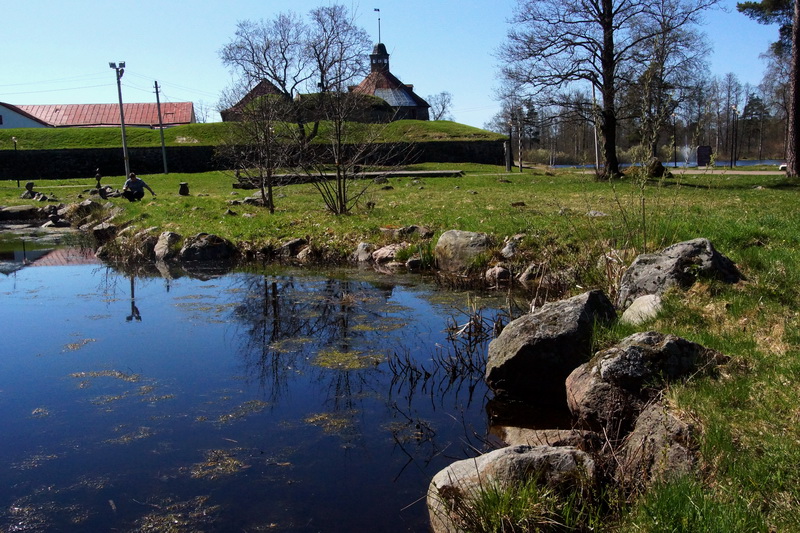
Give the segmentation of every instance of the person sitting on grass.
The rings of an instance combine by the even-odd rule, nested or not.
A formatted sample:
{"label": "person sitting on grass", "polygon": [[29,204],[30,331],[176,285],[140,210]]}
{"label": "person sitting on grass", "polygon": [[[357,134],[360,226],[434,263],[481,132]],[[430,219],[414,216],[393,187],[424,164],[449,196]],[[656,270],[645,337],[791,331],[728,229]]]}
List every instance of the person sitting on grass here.
{"label": "person sitting on grass", "polygon": [[131,202],[141,200],[144,196],[144,189],[146,188],[153,196],[157,196],[150,187],[142,180],[137,177],[135,173],[131,172],[123,187],[122,195]]}

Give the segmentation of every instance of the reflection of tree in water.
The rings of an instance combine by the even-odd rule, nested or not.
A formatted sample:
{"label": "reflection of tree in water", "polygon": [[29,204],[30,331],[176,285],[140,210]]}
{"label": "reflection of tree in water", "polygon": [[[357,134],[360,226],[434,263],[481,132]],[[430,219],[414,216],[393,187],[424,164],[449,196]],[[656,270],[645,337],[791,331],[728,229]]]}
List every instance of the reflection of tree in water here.
{"label": "reflection of tree in water", "polygon": [[[324,348],[334,349],[342,354],[357,355],[359,347],[367,347],[370,339],[380,333],[358,325],[383,320],[382,306],[391,295],[392,289],[382,289],[368,283],[348,280],[287,276],[247,276],[246,281],[247,296],[234,312],[245,332],[242,353],[248,368],[253,372],[272,401],[277,401],[286,392],[290,376],[297,371],[307,372],[317,353]],[[341,369],[334,364],[325,367],[319,379],[328,380],[334,410],[351,408],[353,392],[352,373],[363,374],[360,369],[345,366]]]}
{"label": "reflection of tree in water", "polygon": [[[407,352],[395,353],[387,360],[393,376],[389,393],[395,413],[395,421],[390,428],[395,444],[409,458],[398,476],[411,464],[422,463],[417,467],[424,468],[438,455],[445,455],[454,460],[478,454],[486,445],[485,431],[478,431],[469,425],[463,413],[476,399],[474,394],[483,383],[487,359],[488,344],[502,329],[513,311],[491,310],[470,305],[464,310],[456,310],[447,322],[446,341],[444,345],[437,344],[426,364],[421,363]],[[460,414],[460,422],[463,432],[459,440],[460,445],[451,449],[451,443],[437,441],[435,428],[418,414],[413,400],[418,394],[427,398],[431,405],[447,409],[443,402],[448,398]],[[482,389],[483,393],[478,400],[485,403],[486,391]]]}
{"label": "reflection of tree in water", "polygon": [[[376,286],[368,282],[337,279],[319,279],[290,276],[250,276],[246,278],[246,295],[234,312],[242,332],[241,353],[250,374],[258,380],[272,402],[277,402],[287,393],[291,382],[299,374],[309,375],[319,391],[327,391],[323,413],[315,413],[306,420],[349,441],[358,438],[362,397],[378,394],[389,410],[390,421],[384,426],[408,460],[398,475],[412,463],[423,469],[436,456],[451,453],[462,458],[466,449],[479,448],[485,435],[484,427],[478,437],[464,417],[466,408],[485,400],[483,381],[488,343],[494,335],[497,324],[505,320],[508,312],[482,309],[454,310],[442,343],[423,347],[422,353],[412,353],[403,343],[419,333],[407,324],[401,334],[389,335],[381,329],[385,322],[398,319],[387,304],[393,293],[393,286]],[[428,419],[431,411],[440,410],[464,424],[459,447],[437,435],[436,424]],[[380,358],[365,356],[373,346],[381,350]],[[421,323],[421,327],[431,327],[430,323]]]}

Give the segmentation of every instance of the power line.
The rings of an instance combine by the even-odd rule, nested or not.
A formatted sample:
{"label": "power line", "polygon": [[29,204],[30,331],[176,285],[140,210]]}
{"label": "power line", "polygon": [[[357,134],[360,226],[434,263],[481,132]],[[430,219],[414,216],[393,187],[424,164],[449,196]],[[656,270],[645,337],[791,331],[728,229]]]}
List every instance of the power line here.
{"label": "power line", "polygon": [[4,92],[0,93],[4,96],[11,95],[23,95],[44,93],[61,92],[94,88],[103,87],[108,87],[110,84],[102,84],[98,85],[86,86],[58,89],[39,90],[35,91],[11,92]]}
{"label": "power line", "polygon": [[0,84],[0,88],[5,87],[13,87],[31,85],[51,84],[60,82],[75,81],[85,79],[102,79],[106,77],[98,74],[84,74],[86,75],[81,75],[55,79],[26,82],[9,84]]}

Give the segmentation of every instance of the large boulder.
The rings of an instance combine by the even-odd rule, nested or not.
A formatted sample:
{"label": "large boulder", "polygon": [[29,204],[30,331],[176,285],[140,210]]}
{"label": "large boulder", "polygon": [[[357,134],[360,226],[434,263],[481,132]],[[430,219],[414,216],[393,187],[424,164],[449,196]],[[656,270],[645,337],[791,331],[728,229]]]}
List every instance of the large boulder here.
{"label": "large boulder", "polygon": [[179,258],[183,261],[216,261],[233,259],[236,254],[236,249],[231,242],[214,234],[200,233],[187,239],[179,253]]}
{"label": "large boulder", "polygon": [[648,405],[638,417],[634,427],[616,454],[616,467],[615,478],[622,486],[640,489],[645,488],[657,482],[692,472],[696,463],[697,455],[696,429],[693,425],[682,420],[660,403],[655,402]]}
{"label": "large boulder", "polygon": [[491,247],[491,239],[487,234],[457,230],[450,230],[443,233],[438,240],[434,251],[435,257],[439,270],[452,273],[463,273],[469,270],[473,265],[474,260],[480,255],[488,251]]}
{"label": "large boulder", "polygon": [[563,403],[565,399],[565,378],[577,367],[589,359],[592,353],[592,335],[595,324],[613,321],[616,316],[613,306],[602,291],[595,290],[567,299],[547,304],[535,313],[525,315],[509,323],[489,346],[485,377],[488,384],[499,396],[528,400]]}
{"label": "large boulder", "polygon": [[496,487],[503,488],[515,483],[522,483],[533,479],[547,487],[567,490],[581,483],[592,483],[594,478],[594,462],[588,454],[571,447],[529,446],[513,446],[499,449],[475,458],[455,462],[434,477],[428,489],[427,502],[433,533],[452,533],[465,531],[464,525],[459,519],[459,508],[463,509],[480,492]]}
{"label": "large boulder", "polygon": [[616,301],[617,308],[626,309],[635,299],[643,295],[652,294],[662,295],[667,289],[674,287],[687,289],[700,277],[716,278],[729,283],[736,283],[744,278],[731,260],[719,253],[707,238],[700,238],[671,245],[657,253],[639,255],[622,276]]}
{"label": "large boulder", "polygon": [[580,366],[569,375],[566,381],[568,407],[581,425],[594,429],[603,430],[610,438],[617,438],[627,433],[646,404],[652,400],[666,383],[687,378],[702,372],[712,373],[718,365],[726,361],[727,357],[720,353],[679,337],[651,331],[633,334],[611,348],[598,352],[590,362]]}

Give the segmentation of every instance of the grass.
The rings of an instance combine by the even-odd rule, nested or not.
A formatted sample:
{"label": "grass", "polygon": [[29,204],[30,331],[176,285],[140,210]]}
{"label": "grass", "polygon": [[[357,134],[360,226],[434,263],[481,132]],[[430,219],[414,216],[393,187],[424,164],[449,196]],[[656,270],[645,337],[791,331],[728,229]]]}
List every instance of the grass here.
{"label": "grass", "polygon": [[[464,178],[390,178],[391,189],[371,188],[361,206],[348,216],[329,215],[310,184],[278,188],[274,216],[262,208],[227,204],[252,193],[232,190],[233,177],[225,172],[143,176],[159,195],[134,204],[118,199],[111,201],[125,210],[116,221],[189,235],[203,231],[259,246],[277,246],[291,238],[304,237],[316,248],[330,250],[340,258],[352,252],[361,240],[383,245],[388,240],[378,229],[383,226],[423,225],[435,230],[436,236],[451,228],[493,234],[497,244],[486,263],[499,262],[503,239],[522,232],[521,260],[509,262],[518,271],[531,262],[540,262],[569,281],[570,294],[601,287],[612,297],[619,271],[598,266],[598,258],[612,249],[627,264],[641,251],[652,251],[683,240],[704,236],[735,262],[748,280],[732,286],[710,281],[700,282],[687,292],[670,292],[665,298],[665,310],[645,328],[679,335],[732,356],[718,379],[704,378],[673,385],[666,391],[666,400],[701,427],[701,465],[697,477],[662,485],[631,502],[604,501],[606,531],[800,531],[800,337],[800,211],[797,206],[798,184],[779,176],[760,176],[737,172],[676,177],[667,180],[642,182],[626,179],[610,184],[595,181],[591,175],[572,171],[528,170],[507,175],[501,167],[484,165],[418,164],[408,170],[458,168],[465,170]],[[36,182],[36,190],[55,194],[63,202],[76,201],[94,182],[86,180]],[[23,204],[15,181],[0,182],[0,205]],[[610,343],[631,332],[622,327],[598,336],[598,345]],[[189,182],[191,196],[178,196],[178,182]],[[426,251],[425,242],[410,236],[413,251]],[[123,177],[109,177],[103,181],[120,188]]]}
{"label": "grass", "polygon": [[[112,127],[103,128],[28,128],[0,130],[0,150],[15,150],[12,136],[17,138],[16,149],[21,150],[86,148],[117,148],[121,146],[120,129]],[[474,140],[498,140],[506,138],[500,135],[466,125],[445,121],[426,121],[404,120],[390,123],[382,133],[382,141],[389,142],[455,141]],[[197,145],[214,146],[229,137],[231,123],[218,123],[190,124],[164,129],[165,145],[170,146]],[[129,147],[157,147],[161,145],[159,131],[147,128],[127,127],[126,132],[126,140]],[[323,123],[320,136],[324,138],[325,126]]]}

